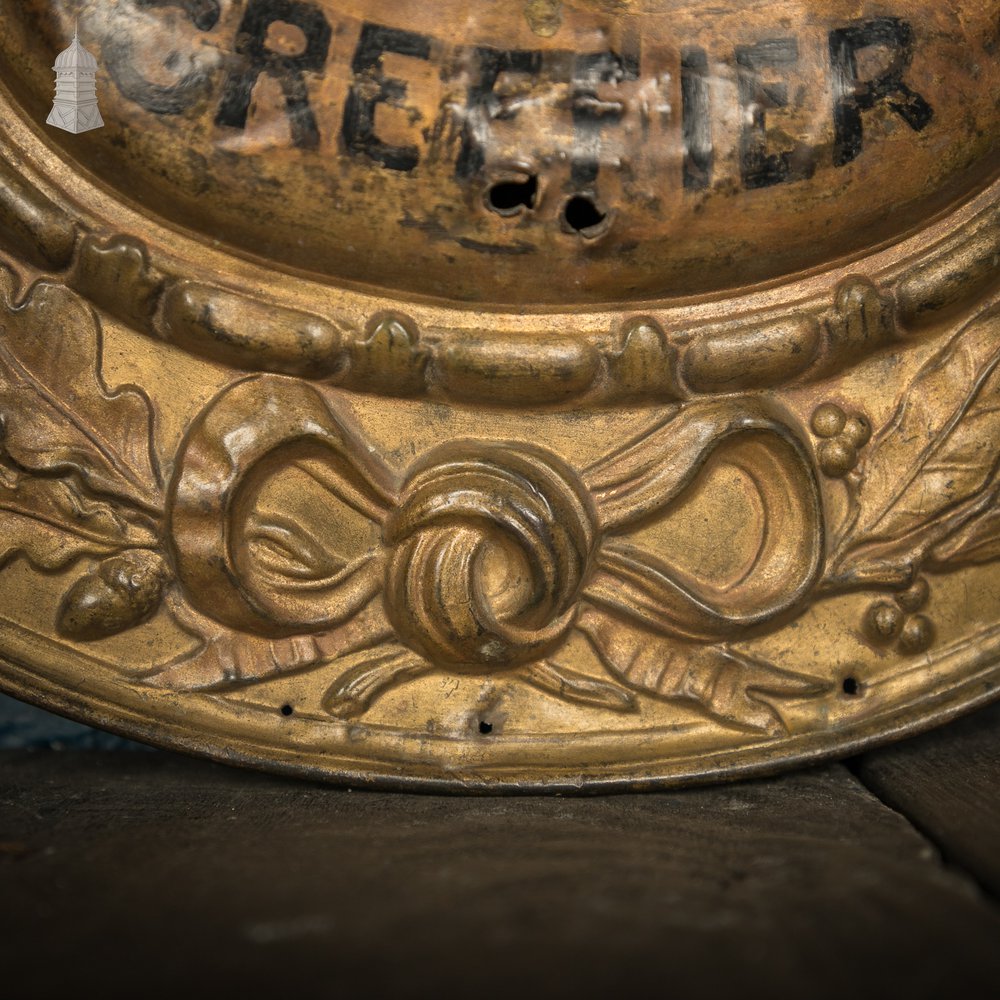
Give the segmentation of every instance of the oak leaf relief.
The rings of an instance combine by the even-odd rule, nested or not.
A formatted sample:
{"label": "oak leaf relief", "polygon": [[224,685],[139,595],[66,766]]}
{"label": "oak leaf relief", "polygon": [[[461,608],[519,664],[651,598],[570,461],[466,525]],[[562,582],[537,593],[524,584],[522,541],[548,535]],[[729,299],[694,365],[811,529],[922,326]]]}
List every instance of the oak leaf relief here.
{"label": "oak leaf relief", "polygon": [[0,416],[3,426],[3,449],[10,459],[22,468],[46,475],[76,475],[93,493],[111,497],[157,517],[162,511],[162,488],[152,443],[151,404],[143,391],[129,387],[109,390],[101,375],[102,334],[92,310],[66,288],[41,282],[32,289],[25,303],[15,308],[6,307],[0,316]]}
{"label": "oak leaf relief", "polygon": [[[979,548],[981,558],[990,548],[985,539],[977,540],[994,518],[995,504],[1000,487],[1000,350],[998,314],[992,313],[971,322],[925,364],[907,390],[891,420],[875,435],[859,473],[859,483],[853,514],[827,569],[827,587],[906,586],[933,552],[933,561],[939,569],[951,558]],[[960,533],[965,542],[946,540]]]}

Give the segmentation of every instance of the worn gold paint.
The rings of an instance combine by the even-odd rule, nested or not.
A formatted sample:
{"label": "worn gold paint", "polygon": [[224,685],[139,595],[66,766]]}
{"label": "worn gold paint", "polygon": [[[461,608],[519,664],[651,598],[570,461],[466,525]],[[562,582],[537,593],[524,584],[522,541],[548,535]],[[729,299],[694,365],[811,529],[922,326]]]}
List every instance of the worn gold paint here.
{"label": "worn gold paint", "polygon": [[[302,0],[272,17],[268,0],[157,3],[29,1],[0,13],[0,658],[3,689],[141,738],[235,761],[342,780],[485,790],[653,785],[769,770],[908,732],[995,696],[1000,684],[1000,373],[1000,240],[996,3],[688,3],[402,3]],[[81,36],[97,55],[104,128],[76,136],[45,128],[53,59],[78,14]]]}

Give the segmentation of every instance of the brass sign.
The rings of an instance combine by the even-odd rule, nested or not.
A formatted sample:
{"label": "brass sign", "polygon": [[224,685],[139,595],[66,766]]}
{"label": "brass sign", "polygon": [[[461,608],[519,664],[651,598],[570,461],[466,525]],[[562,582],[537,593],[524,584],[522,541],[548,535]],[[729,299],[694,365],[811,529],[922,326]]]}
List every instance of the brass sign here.
{"label": "brass sign", "polygon": [[[700,3],[679,0],[384,3],[380,0],[29,0],[0,12],[0,658],[0,687],[65,713],[162,744],[244,763],[355,782],[478,789],[627,787],[753,773],[856,748],[937,722],[1000,692],[1000,19],[996,1]],[[49,128],[53,59],[72,40],[75,24],[95,59],[103,128],[76,134]]]}

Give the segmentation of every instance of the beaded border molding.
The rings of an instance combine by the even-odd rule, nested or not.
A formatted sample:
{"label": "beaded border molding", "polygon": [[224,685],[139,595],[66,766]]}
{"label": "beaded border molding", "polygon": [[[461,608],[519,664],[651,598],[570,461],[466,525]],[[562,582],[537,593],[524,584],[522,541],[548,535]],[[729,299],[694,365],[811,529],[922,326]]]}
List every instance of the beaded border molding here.
{"label": "beaded border molding", "polygon": [[[571,311],[577,333],[554,332],[551,319],[564,313],[526,313],[509,331],[486,329],[483,312],[420,303],[398,304],[383,296],[288,277],[279,296],[263,268],[217,250],[208,255],[213,271],[228,275],[228,283],[207,282],[185,238],[170,230],[142,241],[111,220],[127,220],[133,233],[152,228],[129,207],[86,185],[64,162],[42,175],[36,166],[52,156],[9,105],[1,108],[13,130],[0,135],[0,244],[48,277],[57,279],[136,331],[231,367],[308,377],[351,390],[405,397],[421,395],[513,405],[579,402],[589,406],[626,401],[680,401],[707,394],[782,387],[826,378],[883,346],[916,338],[938,321],[987,296],[1000,280],[1000,183],[993,183],[961,207],[946,213],[893,248],[757,291],[720,300],[650,303],[639,312],[617,308]],[[302,298],[329,306],[321,310],[299,308]],[[72,175],[75,198],[57,185]],[[204,260],[207,248],[198,243],[198,258]]]}

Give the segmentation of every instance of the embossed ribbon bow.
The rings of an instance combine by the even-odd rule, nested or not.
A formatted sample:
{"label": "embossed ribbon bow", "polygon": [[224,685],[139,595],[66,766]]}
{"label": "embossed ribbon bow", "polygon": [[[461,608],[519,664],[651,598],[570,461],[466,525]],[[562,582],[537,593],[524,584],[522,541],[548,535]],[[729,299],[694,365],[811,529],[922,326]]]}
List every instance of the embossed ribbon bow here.
{"label": "embossed ribbon bow", "polygon": [[[253,376],[223,390],[195,422],[186,437],[171,487],[170,527],[177,573],[189,601],[207,617],[258,639],[255,655],[215,665],[203,678],[252,679],[270,669],[300,669],[337,659],[350,667],[330,692],[326,706],[337,715],[357,714],[385,687],[434,668],[477,673],[517,669],[527,681],[562,696],[618,708],[633,707],[628,688],[698,700],[719,683],[722,651],[710,665],[703,650],[798,608],[821,574],[824,540],[819,488],[807,451],[777,408],[755,397],[698,402],[676,409],[649,431],[578,474],[552,452],[534,445],[473,440],[451,441],[428,452],[400,476],[369,447],[344,403],[305,382],[281,376]],[[671,566],[628,536],[670,514],[691,490],[709,458],[719,450],[752,481],[763,528],[757,552],[737,579],[713,585],[693,566]],[[350,511],[372,523],[375,544],[361,552],[314,569],[275,574],[255,560],[255,510],[262,491],[290,466],[305,464],[330,496],[331,516]],[[624,686],[607,684],[557,665],[553,657],[574,625],[587,635],[603,662]],[[647,655],[640,637],[650,634],[671,638],[691,667],[670,675],[670,657]],[[292,535],[296,525],[289,521],[271,531]],[[632,628],[640,638],[621,639]]]}

